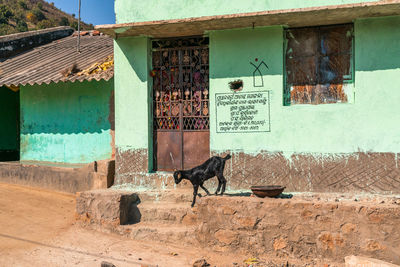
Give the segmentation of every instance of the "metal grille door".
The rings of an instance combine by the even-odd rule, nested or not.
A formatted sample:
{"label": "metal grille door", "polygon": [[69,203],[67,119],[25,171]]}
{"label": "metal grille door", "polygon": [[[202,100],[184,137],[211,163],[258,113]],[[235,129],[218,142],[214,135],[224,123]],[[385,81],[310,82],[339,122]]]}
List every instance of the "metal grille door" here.
{"label": "metal grille door", "polygon": [[155,151],[155,165],[158,170],[168,170],[190,168],[203,162],[208,158],[210,153],[209,148],[209,59],[208,38],[199,37],[184,39],[172,39],[153,41],[153,69],[151,73],[153,77],[154,125]]}

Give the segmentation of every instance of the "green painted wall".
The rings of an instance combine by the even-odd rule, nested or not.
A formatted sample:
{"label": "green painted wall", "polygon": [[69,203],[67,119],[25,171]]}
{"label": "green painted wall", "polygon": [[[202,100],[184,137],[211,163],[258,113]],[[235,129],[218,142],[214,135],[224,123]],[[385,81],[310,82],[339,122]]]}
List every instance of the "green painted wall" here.
{"label": "green painted wall", "polygon": [[111,158],[112,153],[111,138],[110,98],[113,88],[113,79],[107,82],[103,81],[57,83],[21,87],[21,160],[29,160],[74,163],[87,163],[96,160]]}
{"label": "green painted wall", "polygon": [[310,0],[306,1],[296,0],[288,0],[284,1],[278,0],[217,0],[188,1],[186,0],[153,0],[143,1],[121,0],[116,0],[115,5],[116,19],[117,23],[123,23],[144,21],[161,20],[218,15],[241,13],[283,9],[300,8],[320,6],[348,4],[366,2],[373,2],[373,0]]}
{"label": "green painted wall", "polygon": [[151,102],[149,86],[149,42],[148,38],[140,37],[138,38],[120,38],[116,40],[114,48],[115,58],[115,75],[116,131],[116,147],[121,151],[132,149],[147,149],[149,146],[149,139],[151,128],[149,123]]}
{"label": "green painted wall", "polygon": [[18,150],[17,127],[18,123],[17,119],[18,113],[18,109],[19,93],[11,90],[5,87],[0,87],[0,140],[0,150]]}
{"label": "green painted wall", "polygon": [[[243,91],[271,90],[271,133],[215,133],[215,97],[211,98],[211,150],[222,151],[230,149],[250,153],[262,150],[283,152],[288,154],[297,153],[348,153],[360,151],[385,152],[400,152],[400,128],[396,122],[400,122],[400,107],[397,103],[400,98],[399,84],[400,80],[400,17],[360,20],[355,23],[355,76],[354,91],[355,99],[346,104],[300,105],[282,106],[283,64],[283,29],[277,27],[271,28],[222,31],[210,33],[210,61],[211,97],[217,93],[228,92],[228,82],[241,77],[245,85]],[[248,63],[256,57],[265,61],[271,69],[264,75],[265,88],[252,88],[252,68]]]}

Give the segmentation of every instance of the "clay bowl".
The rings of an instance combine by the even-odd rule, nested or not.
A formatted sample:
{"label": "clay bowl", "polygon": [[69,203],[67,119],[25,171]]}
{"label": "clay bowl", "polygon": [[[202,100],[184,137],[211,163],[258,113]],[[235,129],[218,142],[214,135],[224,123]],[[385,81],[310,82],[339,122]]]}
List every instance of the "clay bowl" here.
{"label": "clay bowl", "polygon": [[263,198],[267,196],[270,197],[275,197],[279,195],[284,191],[285,187],[280,186],[276,185],[270,185],[268,186],[253,186],[250,188],[254,194],[255,195],[258,197]]}

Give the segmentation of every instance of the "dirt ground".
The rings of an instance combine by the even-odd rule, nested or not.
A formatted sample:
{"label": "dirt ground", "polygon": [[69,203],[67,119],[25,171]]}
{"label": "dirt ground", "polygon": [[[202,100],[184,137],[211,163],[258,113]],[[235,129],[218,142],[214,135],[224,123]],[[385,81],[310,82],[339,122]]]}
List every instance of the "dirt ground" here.
{"label": "dirt ground", "polygon": [[75,212],[75,196],[38,189],[0,183],[0,266],[100,266],[102,261],[111,262],[118,267],[129,266],[191,266],[194,261],[203,257],[214,266],[243,266],[243,258],[236,255],[218,254],[197,250],[189,247],[174,247],[163,244],[135,241],[118,235],[101,233],[82,228],[74,224]]}

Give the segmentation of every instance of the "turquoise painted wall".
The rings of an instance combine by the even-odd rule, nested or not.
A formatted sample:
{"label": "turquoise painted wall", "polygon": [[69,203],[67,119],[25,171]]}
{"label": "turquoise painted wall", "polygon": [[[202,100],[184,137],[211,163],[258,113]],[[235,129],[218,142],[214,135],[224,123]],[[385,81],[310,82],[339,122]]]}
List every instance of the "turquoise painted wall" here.
{"label": "turquoise painted wall", "polygon": [[321,6],[346,4],[368,2],[373,2],[373,0],[310,0],[306,1],[296,0],[288,0],[284,1],[278,0],[217,0],[188,1],[186,0],[154,0],[142,1],[120,0],[116,0],[115,5],[116,19],[117,23],[122,23],[146,21],[159,20],[176,19],[194,17],[208,16],[230,14],[285,9]]}
{"label": "turquoise painted wall", "polygon": [[73,163],[86,163],[98,160],[111,158],[112,152],[111,139],[110,106],[110,98],[113,88],[113,79],[107,82],[103,81],[57,83],[21,87],[20,97],[21,101],[21,160],[28,160]]}
{"label": "turquoise painted wall", "polygon": [[17,119],[18,113],[18,109],[19,93],[11,90],[5,87],[0,87],[0,140],[0,150],[18,150],[17,127],[18,123]]}
{"label": "turquoise painted wall", "polygon": [[150,112],[151,104],[149,74],[150,67],[149,58],[149,38],[139,37],[137,38],[120,38],[115,41],[114,51],[115,55],[115,98],[116,108],[115,112],[116,116],[116,147],[121,151],[132,149],[147,149],[149,146],[149,136],[151,136]]}

